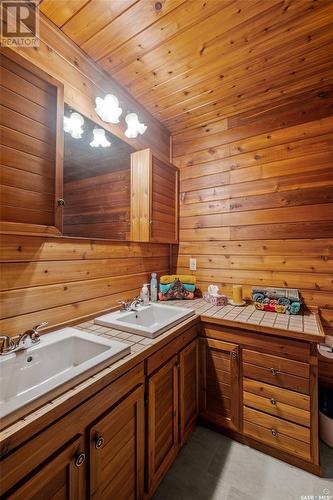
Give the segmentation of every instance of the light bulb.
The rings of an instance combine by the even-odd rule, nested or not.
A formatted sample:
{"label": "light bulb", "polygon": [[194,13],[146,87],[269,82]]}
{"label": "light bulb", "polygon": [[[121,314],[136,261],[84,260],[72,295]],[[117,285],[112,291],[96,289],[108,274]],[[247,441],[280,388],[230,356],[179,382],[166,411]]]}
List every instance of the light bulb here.
{"label": "light bulb", "polygon": [[122,110],[119,105],[119,102],[116,96],[109,94],[107,94],[104,99],[99,97],[97,97],[95,101],[96,103],[95,111],[102,120],[108,123],[119,123],[119,118],[122,113]]}
{"label": "light bulb", "polygon": [[138,117],[136,113],[129,113],[128,115],[127,113],[125,120],[127,124],[127,128],[125,132],[126,137],[131,138],[136,138],[139,134],[143,135],[147,128],[147,127],[144,123],[140,123],[138,119]]}
{"label": "light bulb", "polygon": [[77,112],[73,112],[69,117],[64,116],[64,131],[70,134],[73,138],[78,139],[82,138],[84,120],[82,116],[78,113]]}
{"label": "light bulb", "polygon": [[108,141],[105,135],[105,130],[100,128],[95,128],[93,131],[94,138],[90,144],[91,147],[110,147],[111,143],[112,142]]}

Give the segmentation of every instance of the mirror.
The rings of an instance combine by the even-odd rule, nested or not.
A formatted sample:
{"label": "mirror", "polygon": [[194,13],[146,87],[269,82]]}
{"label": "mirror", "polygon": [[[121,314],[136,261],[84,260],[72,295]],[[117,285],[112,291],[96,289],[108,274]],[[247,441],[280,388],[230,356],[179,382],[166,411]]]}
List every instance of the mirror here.
{"label": "mirror", "polygon": [[[117,240],[129,240],[130,234],[130,173],[131,153],[135,151],[131,146],[82,115],[78,116],[73,109],[65,105],[64,113],[65,119],[64,145],[64,195],[65,205],[63,211],[63,234],[67,236],[74,236],[92,238],[103,238]],[[84,122],[79,118],[83,118]],[[101,144],[105,144],[104,148]]]}

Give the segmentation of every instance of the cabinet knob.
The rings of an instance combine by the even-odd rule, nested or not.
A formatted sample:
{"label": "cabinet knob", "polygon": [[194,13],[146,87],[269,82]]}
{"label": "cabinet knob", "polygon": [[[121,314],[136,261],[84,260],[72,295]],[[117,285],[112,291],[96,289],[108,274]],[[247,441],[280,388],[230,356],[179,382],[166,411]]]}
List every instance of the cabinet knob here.
{"label": "cabinet knob", "polygon": [[94,444],[96,449],[100,449],[103,446],[104,442],[104,438],[100,435],[96,435],[95,437]]}
{"label": "cabinet knob", "polygon": [[271,431],[272,435],[275,437],[279,436],[278,435],[278,431],[276,429],[272,428]]}
{"label": "cabinet knob", "polygon": [[61,198],[62,199],[58,199],[57,201],[57,205],[60,206],[65,206],[65,200]]}
{"label": "cabinet knob", "polygon": [[232,357],[237,358],[238,354],[237,351],[232,351],[231,353]]}
{"label": "cabinet knob", "polygon": [[273,398],[271,398],[270,401],[272,405],[276,405],[277,403],[277,401]]}
{"label": "cabinet knob", "polygon": [[272,375],[274,376],[278,375],[279,371],[278,370],[274,368],[271,368],[269,369]]}
{"label": "cabinet knob", "polygon": [[78,454],[75,459],[75,465],[76,467],[80,467],[85,461],[86,458],[85,453],[82,452]]}

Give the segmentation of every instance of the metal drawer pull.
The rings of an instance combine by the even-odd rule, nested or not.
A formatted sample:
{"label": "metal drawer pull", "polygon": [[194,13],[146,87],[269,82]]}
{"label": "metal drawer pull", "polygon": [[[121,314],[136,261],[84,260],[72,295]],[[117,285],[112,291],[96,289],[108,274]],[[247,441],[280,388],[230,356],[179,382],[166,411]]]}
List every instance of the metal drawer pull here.
{"label": "metal drawer pull", "polygon": [[104,438],[102,436],[98,435],[96,435],[95,440],[95,447],[96,449],[100,449],[103,446],[104,442]]}
{"label": "metal drawer pull", "polygon": [[278,435],[278,431],[276,429],[272,428],[271,431],[272,435],[275,437],[279,436]]}
{"label": "metal drawer pull", "polygon": [[279,374],[279,371],[278,370],[274,368],[271,368],[269,369],[272,375],[275,376]]}
{"label": "metal drawer pull", "polygon": [[76,467],[80,467],[85,461],[85,453],[82,452],[78,454],[75,460],[75,465]]}
{"label": "metal drawer pull", "polygon": [[277,401],[273,398],[271,398],[270,401],[272,405],[276,405],[277,403]]}

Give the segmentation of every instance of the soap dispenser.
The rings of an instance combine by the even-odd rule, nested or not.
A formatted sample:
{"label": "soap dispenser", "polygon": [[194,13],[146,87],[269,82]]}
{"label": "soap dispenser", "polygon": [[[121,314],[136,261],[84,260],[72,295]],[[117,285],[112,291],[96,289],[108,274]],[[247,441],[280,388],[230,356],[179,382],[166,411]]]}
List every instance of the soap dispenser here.
{"label": "soap dispenser", "polygon": [[142,300],[144,305],[148,305],[149,303],[149,290],[148,288],[149,284],[144,284],[141,290],[140,297]]}

